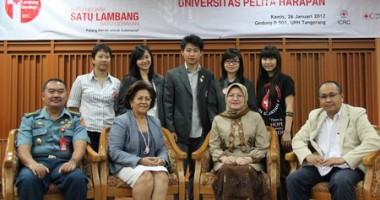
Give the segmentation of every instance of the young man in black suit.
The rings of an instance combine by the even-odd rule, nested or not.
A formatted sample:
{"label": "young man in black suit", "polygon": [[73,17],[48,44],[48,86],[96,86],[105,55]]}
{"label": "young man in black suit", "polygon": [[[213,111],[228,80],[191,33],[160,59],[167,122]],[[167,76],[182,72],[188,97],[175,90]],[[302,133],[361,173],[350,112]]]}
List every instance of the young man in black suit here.
{"label": "young man in black suit", "polygon": [[189,199],[193,200],[193,179],[195,167],[195,163],[191,158],[191,154],[199,148],[203,142],[206,135],[209,131],[211,127],[211,123],[209,120],[207,109],[207,101],[208,89],[214,77],[214,75],[200,65],[200,59],[202,55],[203,47],[203,41],[199,36],[191,34],[183,38],[181,42],[181,53],[186,63],[167,72],[166,79],[164,85],[164,104],[165,122],[167,127],[173,134],[180,148],[187,153],[188,157],[184,164],[186,169],[188,165],[190,173],[189,182],[190,186],[189,195]]}

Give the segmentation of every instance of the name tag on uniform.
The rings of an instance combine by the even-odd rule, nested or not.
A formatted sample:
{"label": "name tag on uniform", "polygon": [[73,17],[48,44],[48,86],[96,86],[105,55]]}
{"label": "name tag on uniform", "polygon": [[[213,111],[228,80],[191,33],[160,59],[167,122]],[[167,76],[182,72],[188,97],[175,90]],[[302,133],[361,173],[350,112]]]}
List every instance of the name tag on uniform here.
{"label": "name tag on uniform", "polygon": [[61,127],[66,128],[68,128],[72,126],[72,122],[71,119],[65,119],[61,121],[60,122]]}
{"label": "name tag on uniform", "polygon": [[65,138],[63,137],[61,137],[60,140],[60,151],[67,151],[67,142]]}
{"label": "name tag on uniform", "polygon": [[40,128],[45,126],[44,123],[45,122],[36,121],[38,122],[35,122],[33,127],[36,128]]}

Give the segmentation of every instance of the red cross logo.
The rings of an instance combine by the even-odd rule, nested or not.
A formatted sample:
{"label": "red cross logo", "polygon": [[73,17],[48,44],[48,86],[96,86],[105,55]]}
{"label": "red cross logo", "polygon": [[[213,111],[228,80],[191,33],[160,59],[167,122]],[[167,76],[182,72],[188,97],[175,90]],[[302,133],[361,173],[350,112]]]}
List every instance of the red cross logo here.
{"label": "red cross logo", "polygon": [[373,19],[373,13],[365,13],[363,16],[364,19]]}
{"label": "red cross logo", "polygon": [[345,18],[349,15],[348,14],[347,10],[343,10],[340,12],[340,16],[343,18]]}

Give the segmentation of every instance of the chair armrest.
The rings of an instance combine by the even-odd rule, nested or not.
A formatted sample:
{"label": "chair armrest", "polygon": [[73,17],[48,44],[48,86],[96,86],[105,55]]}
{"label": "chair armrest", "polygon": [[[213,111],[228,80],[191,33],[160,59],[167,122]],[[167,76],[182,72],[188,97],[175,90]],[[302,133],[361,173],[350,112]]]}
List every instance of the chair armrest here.
{"label": "chair armrest", "polygon": [[4,168],[11,168],[17,165],[17,161],[16,161],[17,156],[15,152],[6,152],[4,159]]}
{"label": "chair armrest", "polygon": [[269,156],[271,161],[274,162],[276,162],[279,158],[279,152],[278,139],[277,134],[274,128],[270,127],[267,127],[268,132],[270,132],[270,137],[271,135],[270,142],[270,152]]}
{"label": "chair armrest", "polygon": [[296,159],[297,159],[295,154],[292,150],[292,152],[286,153],[285,156],[285,160],[291,162],[296,161]]}
{"label": "chair armrest", "polygon": [[16,129],[14,129],[9,132],[7,145],[5,150],[4,163],[3,162],[4,168],[11,168],[15,166],[17,166],[17,154],[15,144],[15,138],[18,132],[18,130]]}
{"label": "chair armrest", "polygon": [[5,151],[5,153],[2,171],[2,190],[3,198],[6,199],[13,199],[14,191],[14,183],[17,171],[18,171],[18,161],[16,149],[15,144],[15,138],[19,130],[15,129],[9,132],[8,139]]}
{"label": "chair armrest", "polygon": [[88,144],[87,143],[86,150],[86,154],[85,158],[87,163],[89,166],[82,168],[85,170],[87,170],[86,174],[87,174],[92,182],[93,185],[94,199],[96,199],[100,198],[101,194],[101,183],[99,173],[99,167],[98,163],[99,163],[103,160],[101,155],[94,151],[90,145]]}
{"label": "chair armrest", "polygon": [[[363,157],[362,162],[366,169],[364,180],[363,189],[363,199],[380,199],[380,190],[379,186],[380,174],[378,173],[380,170],[380,150],[377,151],[372,153],[368,155]],[[378,135],[380,135],[380,127],[376,125],[374,125],[374,127]]]}
{"label": "chair armrest", "polygon": [[88,161],[93,162],[100,162],[106,160],[106,159],[105,155],[98,154],[98,153],[94,151],[90,145],[88,144],[86,147],[87,159]]}
{"label": "chair armrest", "polygon": [[[380,155],[380,150],[377,151],[372,153],[366,156],[364,156],[362,162],[365,167],[368,167],[374,165],[375,162],[377,157]],[[376,125],[373,125],[374,128],[379,136],[380,136],[380,126]]]}
{"label": "chair armrest", "polygon": [[[172,164],[171,167],[173,167],[173,169],[177,176],[178,182],[178,190],[177,192],[180,199],[182,198],[180,197],[185,197],[185,187],[186,189],[185,183],[186,181],[184,176],[185,172],[183,162],[184,159],[187,159],[187,154],[178,147],[175,140],[173,135],[168,129],[164,128],[161,128],[165,142],[165,145],[169,145],[170,147],[171,155],[174,151],[175,157],[175,162],[176,164],[175,169]],[[171,159],[169,156],[169,161]],[[169,155],[169,151],[168,154]]]}
{"label": "chair armrest", "polygon": [[267,172],[270,177],[270,191],[273,196],[277,198],[277,189],[279,185],[280,181],[280,175],[279,148],[278,137],[276,132],[274,128],[267,126],[267,131],[270,136],[270,148],[267,154]]}
{"label": "chair armrest", "polygon": [[294,152],[292,151],[293,152],[286,153],[285,156],[285,160],[289,162],[290,164],[290,172],[292,172],[296,170],[298,166],[298,160]]}
{"label": "chair armrest", "polygon": [[201,160],[199,159],[203,158],[204,154],[208,147],[210,137],[211,133],[209,132],[206,137],[203,143],[199,149],[192,153],[192,159],[197,160]]}
{"label": "chair armrest", "polygon": [[109,127],[107,127],[103,129],[100,136],[100,140],[98,153],[100,157],[101,161],[106,161],[107,163],[107,156],[108,142],[108,138],[109,132],[111,128]]}
{"label": "chair armrest", "polygon": [[380,188],[378,187],[379,183],[380,174],[378,172],[380,169],[380,150],[377,151],[372,153],[364,157],[363,156],[362,162],[366,169],[364,180],[363,191],[363,199],[376,199],[380,198]]}
{"label": "chair armrest", "polygon": [[380,156],[380,150],[377,151],[372,153],[364,157],[363,156],[363,160],[362,162],[365,167],[367,167],[373,165],[374,165],[375,162],[377,157]]}
{"label": "chair armrest", "polygon": [[108,144],[109,132],[111,128],[107,127],[102,129],[100,137],[99,148],[98,153],[101,159],[98,170],[100,183],[100,190],[101,198],[99,199],[107,199],[107,180],[109,175],[108,162],[107,156]]}
{"label": "chair armrest", "polygon": [[166,128],[162,128],[162,131],[170,144],[173,150],[177,156],[177,158],[183,160],[187,158],[187,154],[178,147],[171,132],[167,129]]}

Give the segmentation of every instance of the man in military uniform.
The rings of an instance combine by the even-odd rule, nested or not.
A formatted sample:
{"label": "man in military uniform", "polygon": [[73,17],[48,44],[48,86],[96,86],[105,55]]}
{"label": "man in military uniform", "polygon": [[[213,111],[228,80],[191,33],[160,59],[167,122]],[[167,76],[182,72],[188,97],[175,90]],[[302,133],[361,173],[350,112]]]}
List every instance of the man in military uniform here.
{"label": "man in military uniform", "polygon": [[44,84],[42,98],[45,107],[32,113],[26,113],[22,120],[17,137],[16,145],[19,159],[22,164],[16,182],[19,194],[19,199],[24,200],[36,199],[41,200],[44,198],[44,194],[48,189],[49,183],[55,183],[60,190],[64,193],[66,199],[74,200],[78,199],[85,200],[87,195],[87,180],[85,175],[77,166],[84,156],[86,146],[89,140],[85,127],[81,123],[79,112],[70,111],[64,108],[68,96],[65,83],[59,79],[50,79]]}

